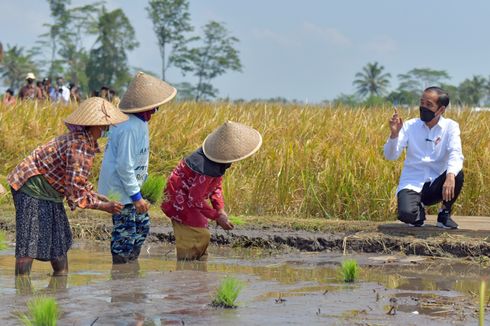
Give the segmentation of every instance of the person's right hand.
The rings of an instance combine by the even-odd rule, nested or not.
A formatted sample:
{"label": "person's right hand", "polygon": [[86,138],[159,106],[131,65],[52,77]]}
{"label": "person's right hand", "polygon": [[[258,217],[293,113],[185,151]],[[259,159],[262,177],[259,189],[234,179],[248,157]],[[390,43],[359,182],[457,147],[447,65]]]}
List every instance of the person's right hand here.
{"label": "person's right hand", "polygon": [[233,224],[229,222],[228,217],[224,214],[220,214],[219,218],[216,220],[217,224],[223,228],[225,230],[231,230],[235,227],[234,226]]}
{"label": "person's right hand", "polygon": [[403,124],[402,118],[400,117],[399,116],[398,111],[395,107],[395,111],[393,115],[389,121],[390,131],[391,131],[390,138],[392,138],[393,139],[398,137],[399,133],[402,128]]}
{"label": "person's right hand", "polygon": [[149,210],[150,206],[150,204],[143,198],[139,200],[134,202],[133,203],[136,209],[136,211],[138,214],[142,214],[147,212]]}
{"label": "person's right hand", "polygon": [[122,210],[124,206],[122,203],[114,201],[110,201],[106,202],[102,202],[99,209],[107,212],[113,214],[119,214]]}

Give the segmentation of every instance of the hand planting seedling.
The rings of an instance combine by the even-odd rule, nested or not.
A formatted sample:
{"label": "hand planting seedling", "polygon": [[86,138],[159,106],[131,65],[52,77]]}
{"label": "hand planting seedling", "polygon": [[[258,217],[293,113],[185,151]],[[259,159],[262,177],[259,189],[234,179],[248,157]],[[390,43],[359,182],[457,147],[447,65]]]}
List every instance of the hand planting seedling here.
{"label": "hand planting seedling", "polygon": [[218,289],[214,299],[211,305],[215,307],[228,308],[237,308],[236,300],[243,287],[242,282],[232,277],[226,277],[221,283]]}
{"label": "hand planting seedling", "polygon": [[152,204],[154,204],[160,201],[162,197],[164,188],[166,182],[164,177],[155,175],[149,175],[142,186],[140,191],[143,198],[147,200]]}
{"label": "hand planting seedling", "polygon": [[360,269],[356,260],[346,260],[342,262],[340,271],[344,282],[349,283],[353,282],[357,279]]}
{"label": "hand planting seedling", "polygon": [[19,316],[19,320],[21,321],[23,325],[30,326],[55,326],[60,315],[58,305],[54,298],[46,297],[37,297],[29,300],[27,304],[28,308],[28,314],[23,314]]}

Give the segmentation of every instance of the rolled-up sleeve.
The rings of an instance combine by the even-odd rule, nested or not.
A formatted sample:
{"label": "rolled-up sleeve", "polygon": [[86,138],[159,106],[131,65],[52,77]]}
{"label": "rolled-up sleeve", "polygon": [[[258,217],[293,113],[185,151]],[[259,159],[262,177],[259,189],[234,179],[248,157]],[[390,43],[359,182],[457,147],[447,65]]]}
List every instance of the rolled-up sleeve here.
{"label": "rolled-up sleeve", "polygon": [[449,130],[449,134],[448,149],[449,155],[448,162],[447,173],[452,173],[456,175],[462,170],[463,166],[464,157],[462,151],[462,147],[460,135],[460,129],[458,123],[454,122]]}

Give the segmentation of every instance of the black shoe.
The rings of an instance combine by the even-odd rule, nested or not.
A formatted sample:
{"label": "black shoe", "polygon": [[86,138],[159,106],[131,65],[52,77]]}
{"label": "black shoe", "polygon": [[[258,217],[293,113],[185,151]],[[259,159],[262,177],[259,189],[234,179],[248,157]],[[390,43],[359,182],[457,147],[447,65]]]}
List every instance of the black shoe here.
{"label": "black shoe", "polygon": [[425,212],[425,208],[421,205],[419,209],[419,218],[413,223],[409,223],[410,226],[416,227],[420,227],[424,226],[424,225],[426,218]]}
{"label": "black shoe", "polygon": [[447,209],[443,209],[439,211],[438,216],[437,223],[437,227],[448,229],[456,229],[458,228],[458,224],[451,218],[451,210]]}

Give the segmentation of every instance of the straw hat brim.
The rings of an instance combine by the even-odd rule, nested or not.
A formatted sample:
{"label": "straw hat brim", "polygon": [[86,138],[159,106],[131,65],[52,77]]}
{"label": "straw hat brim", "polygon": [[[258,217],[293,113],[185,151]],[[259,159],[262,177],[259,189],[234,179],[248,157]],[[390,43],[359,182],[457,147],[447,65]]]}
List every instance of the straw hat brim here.
{"label": "straw hat brim", "polygon": [[218,157],[212,154],[212,151],[210,147],[214,146],[213,141],[215,134],[213,133],[207,136],[202,145],[203,151],[205,156],[209,159],[214,162],[221,163],[231,163],[239,161],[247,158],[251,156],[259,150],[262,144],[263,140],[261,134],[257,130],[250,128],[251,135],[255,136],[256,145],[245,153],[234,158],[230,158]]}
{"label": "straw hat brim", "polygon": [[73,125],[86,126],[100,126],[115,125],[128,120],[128,116],[123,113],[109,102],[99,97],[92,97],[82,102],[69,116],[64,119],[65,123]]}
{"label": "straw hat brim", "polygon": [[154,108],[164,104],[170,101],[176,96],[177,92],[177,91],[174,87],[172,94],[170,94],[167,98],[162,101],[149,105],[139,108],[131,108],[129,109],[119,108],[122,112],[127,113],[136,113],[148,111]]}

